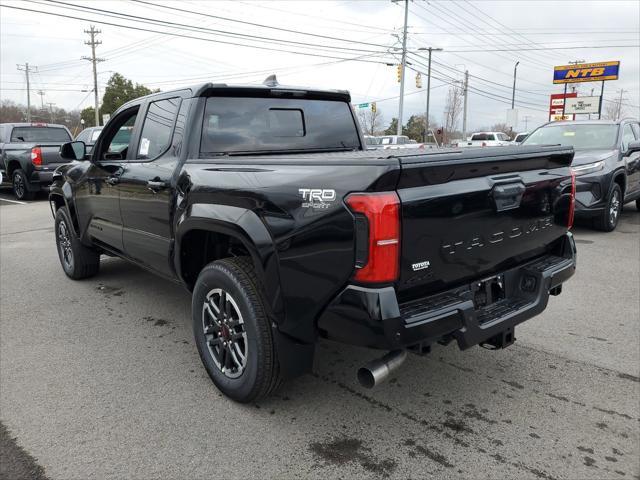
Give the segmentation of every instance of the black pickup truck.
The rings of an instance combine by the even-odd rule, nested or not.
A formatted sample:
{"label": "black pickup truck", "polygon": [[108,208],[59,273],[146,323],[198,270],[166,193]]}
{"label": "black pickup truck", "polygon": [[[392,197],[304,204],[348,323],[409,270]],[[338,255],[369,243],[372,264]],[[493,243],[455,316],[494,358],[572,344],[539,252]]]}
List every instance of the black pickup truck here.
{"label": "black pickup truck", "polygon": [[0,178],[11,183],[15,195],[18,200],[27,200],[33,197],[37,192],[46,188],[51,183],[55,169],[65,162],[60,155],[60,145],[71,141],[72,137],[68,129],[63,125],[40,123],[5,123],[0,125]]}
{"label": "black pickup truck", "polygon": [[[543,311],[549,299],[575,271],[576,252],[571,232],[576,187],[570,169],[573,153],[570,147],[513,147],[455,150],[367,151],[347,92],[282,87],[272,78],[258,86],[205,85],[155,94],[125,104],[112,116],[87,159],[83,142],[68,143],[60,149],[65,158],[77,160],[57,170],[50,195],[59,257],[65,273],[74,280],[97,274],[101,254],[119,256],[191,289],[193,332],[203,364],[219,390],[237,401],[248,402],[271,393],[282,380],[310,371],[318,337],[389,351],[384,357],[359,370],[361,384],[371,387],[400,365],[409,351],[425,355],[432,344],[456,341],[461,350],[479,344],[498,349],[513,343],[515,326]],[[123,128],[131,131],[126,147],[109,148]]]}

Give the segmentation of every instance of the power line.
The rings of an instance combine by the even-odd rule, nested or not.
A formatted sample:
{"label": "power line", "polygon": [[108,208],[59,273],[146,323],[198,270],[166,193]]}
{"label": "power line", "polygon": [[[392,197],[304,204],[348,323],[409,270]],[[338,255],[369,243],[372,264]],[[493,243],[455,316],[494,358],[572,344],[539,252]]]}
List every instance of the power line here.
{"label": "power line", "polygon": [[[251,45],[225,41],[217,39],[199,37],[172,32],[161,31],[147,28],[137,27],[99,20],[92,19],[59,13],[47,12],[21,7],[10,5],[0,4],[0,8],[7,8],[70,19],[90,22],[133,30],[141,31],[171,36],[179,38],[184,38],[197,40],[220,44],[225,44],[249,48],[285,53],[289,53],[306,56],[344,60],[348,60],[348,58],[337,56],[290,50],[280,49],[256,45]],[[367,60],[363,59],[356,59],[355,61],[370,63],[379,63],[386,64],[387,62]]]}

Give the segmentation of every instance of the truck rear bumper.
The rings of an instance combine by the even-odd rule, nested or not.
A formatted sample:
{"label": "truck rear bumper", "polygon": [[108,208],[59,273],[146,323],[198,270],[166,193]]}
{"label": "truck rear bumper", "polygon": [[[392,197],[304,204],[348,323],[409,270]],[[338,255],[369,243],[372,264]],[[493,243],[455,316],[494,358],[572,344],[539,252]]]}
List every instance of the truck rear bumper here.
{"label": "truck rear bumper", "polygon": [[[329,338],[351,344],[389,350],[419,346],[426,346],[439,341],[455,339],[462,350],[487,341],[505,332],[512,331],[516,325],[542,312],[546,307],[550,294],[558,294],[563,283],[575,273],[576,263],[576,249],[572,234],[567,232],[556,252],[537,258],[488,278],[481,279],[460,287],[405,303],[399,304],[393,287],[372,288],[350,285],[341,291],[323,313],[318,322],[318,327]],[[487,298],[494,296],[492,301],[483,303]],[[490,290],[494,291],[485,295]]]}

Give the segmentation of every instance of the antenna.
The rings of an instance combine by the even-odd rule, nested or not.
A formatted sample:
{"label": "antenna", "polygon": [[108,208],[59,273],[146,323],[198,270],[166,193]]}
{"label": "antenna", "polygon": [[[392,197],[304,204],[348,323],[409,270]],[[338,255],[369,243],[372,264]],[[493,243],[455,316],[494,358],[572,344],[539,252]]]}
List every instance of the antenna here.
{"label": "antenna", "polygon": [[278,86],[279,84],[278,82],[275,74],[271,74],[273,75],[270,75],[265,79],[263,83],[265,86],[272,87]]}

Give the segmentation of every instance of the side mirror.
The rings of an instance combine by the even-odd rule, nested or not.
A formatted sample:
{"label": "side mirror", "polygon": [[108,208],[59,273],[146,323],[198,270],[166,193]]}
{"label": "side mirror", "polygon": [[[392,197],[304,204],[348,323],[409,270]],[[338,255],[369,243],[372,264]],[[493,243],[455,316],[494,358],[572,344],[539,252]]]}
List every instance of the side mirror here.
{"label": "side mirror", "polygon": [[636,152],[640,151],[640,140],[636,140],[630,142],[625,153],[625,155],[629,155],[635,152]]}
{"label": "side mirror", "polygon": [[60,148],[60,154],[63,159],[72,160],[84,160],[86,153],[86,147],[84,142],[80,141],[74,141],[63,144]]}

